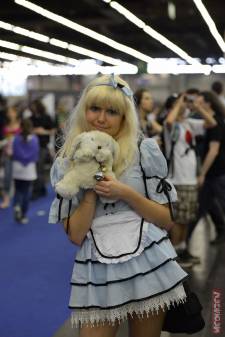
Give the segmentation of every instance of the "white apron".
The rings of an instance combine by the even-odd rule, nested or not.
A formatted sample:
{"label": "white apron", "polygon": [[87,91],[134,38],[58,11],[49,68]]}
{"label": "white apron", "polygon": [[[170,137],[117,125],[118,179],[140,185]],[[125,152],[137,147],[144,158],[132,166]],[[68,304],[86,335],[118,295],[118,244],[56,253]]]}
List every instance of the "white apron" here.
{"label": "white apron", "polygon": [[110,263],[114,263],[123,262],[128,260],[135,256],[140,255],[144,248],[143,241],[143,236],[147,231],[149,224],[133,211],[125,211],[119,213],[101,216],[94,219],[91,229],[87,234],[87,237],[93,241],[94,249],[94,253],[96,257],[100,262],[109,264]]}

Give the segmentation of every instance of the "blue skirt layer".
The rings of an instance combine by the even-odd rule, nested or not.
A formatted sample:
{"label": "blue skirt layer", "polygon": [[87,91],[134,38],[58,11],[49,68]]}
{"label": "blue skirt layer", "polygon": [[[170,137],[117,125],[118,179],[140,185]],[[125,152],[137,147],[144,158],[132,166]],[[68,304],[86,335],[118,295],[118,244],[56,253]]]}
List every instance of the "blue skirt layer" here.
{"label": "blue skirt layer", "polygon": [[175,260],[176,253],[165,231],[158,229],[153,224],[148,240],[148,244],[140,255],[122,263],[117,263],[107,264],[97,261],[94,253],[93,241],[90,239],[86,239],[77,255],[72,275],[71,286],[72,286],[69,307],[76,309],[87,309],[96,308],[105,310],[120,307],[129,303],[136,302],[156,297],[160,295],[165,294],[178,285],[187,277],[187,273],[181,268]]}

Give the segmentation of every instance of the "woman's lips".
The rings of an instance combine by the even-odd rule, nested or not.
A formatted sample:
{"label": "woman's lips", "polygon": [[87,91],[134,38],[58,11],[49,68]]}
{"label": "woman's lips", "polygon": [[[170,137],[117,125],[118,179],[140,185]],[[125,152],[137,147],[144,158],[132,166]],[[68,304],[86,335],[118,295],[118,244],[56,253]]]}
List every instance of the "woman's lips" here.
{"label": "woman's lips", "polygon": [[106,130],[107,128],[99,126],[95,126],[97,129]]}

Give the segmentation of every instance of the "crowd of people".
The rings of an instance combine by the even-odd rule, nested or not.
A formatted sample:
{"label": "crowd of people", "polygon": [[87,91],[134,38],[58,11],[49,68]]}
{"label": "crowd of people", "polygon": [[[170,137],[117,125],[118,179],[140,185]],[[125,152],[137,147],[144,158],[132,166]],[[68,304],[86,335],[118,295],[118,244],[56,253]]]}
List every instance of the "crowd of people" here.
{"label": "crowd of people", "polygon": [[168,176],[175,186],[178,194],[178,201],[176,205],[176,222],[170,232],[171,240],[177,251],[181,265],[186,267],[190,267],[200,262],[199,257],[191,255],[188,249],[188,244],[194,229],[200,219],[209,215],[215,226],[216,237],[210,240],[210,244],[218,244],[225,241],[225,187],[224,183],[225,177],[225,98],[223,94],[223,86],[221,82],[215,81],[207,91],[202,91],[196,88],[189,88],[185,92],[169,96],[163,106],[155,113],[152,96],[148,90],[137,90],[137,102],[141,128],[147,137],[154,137],[159,144],[167,160],[169,172]]}
{"label": "crowd of people", "polygon": [[[59,156],[68,156],[70,152],[71,137],[75,137],[78,133],[86,130],[83,125],[89,125],[90,130],[106,128],[106,132],[116,139],[121,148],[121,156],[118,166],[118,175],[122,177],[120,181],[98,181],[94,191],[87,191],[80,200],[72,200],[72,213],[70,221],[69,235],[76,244],[83,245],[76,263],[83,274],[86,259],[92,261],[95,257],[89,256],[90,244],[85,238],[94,217],[106,216],[105,206],[99,202],[96,196],[110,197],[120,199],[113,206],[111,214],[120,214],[121,210],[135,222],[138,215],[145,219],[157,239],[162,240],[161,233],[153,223],[159,223],[162,230],[168,230],[167,225],[170,221],[169,208],[160,205],[169,202],[150,193],[150,200],[144,199],[143,181],[138,178],[138,160],[135,155],[140,136],[142,140],[140,150],[149,161],[146,170],[151,170],[151,162],[156,171],[151,172],[153,180],[147,187],[152,188],[156,185],[158,177],[169,180],[172,189],[170,201],[175,202],[169,206],[174,209],[173,225],[169,232],[169,237],[178,257],[175,265],[171,248],[165,244],[165,249],[171,262],[171,267],[179,283],[187,275],[178,267],[189,268],[201,262],[199,257],[191,254],[189,250],[189,242],[200,219],[209,215],[215,226],[216,236],[209,243],[216,245],[225,241],[225,101],[222,82],[214,82],[208,91],[202,91],[198,88],[188,88],[183,93],[172,93],[160,107],[156,107],[150,89],[140,88],[133,95],[127,83],[118,78],[106,76],[91,83],[85,90],[76,109],[72,112],[68,133],[62,138],[65,118],[61,121],[59,116],[53,121],[48,114],[41,100],[34,100],[25,111],[14,105],[9,107],[3,97],[0,98],[0,146],[1,166],[3,171],[0,208],[7,208],[13,200],[14,217],[16,221],[24,224],[28,223],[27,213],[29,201],[46,195],[48,179],[44,168],[47,162],[52,162],[60,146]],[[142,273],[147,259],[151,259],[145,246],[138,256],[132,256],[122,261],[128,267],[122,270],[116,265],[101,264],[108,270],[102,270],[102,275],[106,273],[116,278],[120,273],[129,279],[131,285],[137,287],[137,297],[150,291],[145,285],[137,284],[129,272],[135,266]],[[74,321],[84,323],[83,336],[89,333],[89,329],[85,324],[97,317],[101,321],[102,317],[97,310],[87,312],[81,308],[87,305],[78,290],[80,280],[75,270],[73,276],[71,302],[71,307],[78,308]],[[136,317],[131,319],[132,328],[138,330],[150,329],[149,322],[155,321],[155,337],[160,332],[164,314],[160,309],[157,321],[155,315],[143,317],[141,328]],[[174,301],[182,299],[184,295],[183,288],[178,285],[177,292],[171,290],[170,296]],[[152,299],[145,301],[144,306],[134,304],[132,310],[142,311],[147,307],[151,309],[155,304]],[[122,292],[110,285],[107,289],[118,298],[126,298],[126,291]],[[96,307],[101,296],[96,287],[91,296],[96,299]],[[50,154],[49,147],[50,138],[55,140],[55,152]],[[57,200],[53,202],[53,221],[58,221],[54,217],[58,211]],[[144,239],[149,244],[151,240],[146,226]],[[108,308],[103,319],[109,319],[113,314]],[[156,276],[162,279],[166,269],[160,268],[162,275]],[[113,313],[119,317],[122,311],[118,310]],[[154,297],[161,289],[153,289]],[[84,224],[82,230],[80,226],[81,217]],[[174,184],[178,199],[174,197]],[[131,310],[125,305],[126,314]],[[167,161],[168,172],[164,167]],[[93,270],[98,263],[94,261]],[[60,134],[60,143],[56,142]],[[105,303],[106,307],[110,307],[110,303]],[[62,215],[62,222],[67,217]],[[68,220],[63,223],[68,227]],[[87,276],[92,271],[87,269]],[[162,301],[166,301],[162,294]],[[83,285],[82,292],[86,289]]]}
{"label": "crowd of people", "polygon": [[2,200],[0,206],[3,209],[9,207],[13,198],[13,203],[15,220],[24,224],[28,222],[27,213],[29,200],[34,200],[47,194],[47,189],[46,185],[48,181],[45,168],[46,163],[51,161],[50,151],[48,145],[50,141],[50,137],[55,135],[57,131],[57,123],[47,114],[46,109],[40,100],[36,100],[31,103],[28,109],[21,109],[19,105],[7,105],[7,101],[1,96],[0,103],[0,163],[3,173],[1,188],[1,194]]}

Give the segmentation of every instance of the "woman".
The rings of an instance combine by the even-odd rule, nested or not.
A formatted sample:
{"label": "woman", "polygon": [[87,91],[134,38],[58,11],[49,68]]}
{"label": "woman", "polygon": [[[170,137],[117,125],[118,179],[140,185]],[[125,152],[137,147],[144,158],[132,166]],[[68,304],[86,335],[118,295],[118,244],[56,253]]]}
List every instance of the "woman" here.
{"label": "woman", "polygon": [[162,133],[162,127],[156,120],[156,115],[153,111],[153,99],[150,93],[147,89],[141,88],[136,91],[134,95],[138,110],[138,113],[140,125],[142,132],[148,137],[156,136]]}
{"label": "woman", "polygon": [[39,141],[37,136],[32,133],[33,128],[32,123],[29,119],[24,119],[21,123],[21,133],[15,136],[13,143],[13,175],[15,187],[14,204],[14,210],[15,220],[25,225],[28,221],[28,218],[26,216],[28,209],[30,196],[31,192],[32,182],[37,178],[36,165],[39,155]]}
{"label": "woman", "polygon": [[1,204],[0,203],[0,208],[5,208],[9,207],[10,203],[10,192],[12,184],[12,143],[15,136],[16,135],[20,133],[20,120],[18,114],[18,112],[16,106],[11,106],[7,108],[6,117],[6,122],[3,128],[3,134],[4,144],[3,152],[4,170],[3,195],[3,200]]}
{"label": "woman", "polygon": [[[119,77],[103,76],[92,81],[85,89],[69,121],[65,142],[60,153],[60,161],[56,160],[51,171],[53,187],[63,175],[67,160],[73,150],[73,143],[74,137],[84,131],[97,130],[105,132],[113,137],[118,143],[120,147],[120,156],[113,168],[118,179],[112,179],[107,176],[101,181],[97,182],[94,190],[81,190],[72,200],[72,206],[68,229],[70,240],[80,246],[76,259],[71,282],[72,286],[70,302],[70,308],[74,309],[72,316],[72,321],[76,326],[80,326],[80,337],[115,337],[121,320],[129,320],[130,336],[149,337],[159,337],[166,311],[171,303],[184,301],[186,297],[182,283],[187,275],[174,260],[176,254],[168,238],[167,231],[170,227],[171,220],[166,197],[163,193],[157,193],[156,188],[161,181],[154,176],[165,177],[167,173],[166,162],[154,140],[148,139],[142,140],[139,153],[138,147],[139,133],[136,113],[131,91],[127,83]],[[59,208],[61,204],[60,220],[63,220],[66,229],[68,222],[68,203],[64,199],[62,204],[55,198],[50,210],[49,222],[57,222]],[[103,224],[102,241],[95,242],[93,229],[97,223]],[[107,236],[110,231],[106,229],[115,224],[121,228],[111,237]],[[118,246],[124,241],[124,246],[115,257],[112,253]],[[110,243],[104,252],[97,246],[105,243],[104,238]],[[153,177],[146,180],[146,193],[142,174],[142,167],[147,177]],[[138,244],[136,251],[130,242],[136,236]],[[176,201],[176,193],[173,187],[170,196],[172,201]],[[103,204],[99,197],[109,198],[109,203]],[[145,197],[147,191],[152,201]],[[110,199],[118,200],[110,204]]]}

